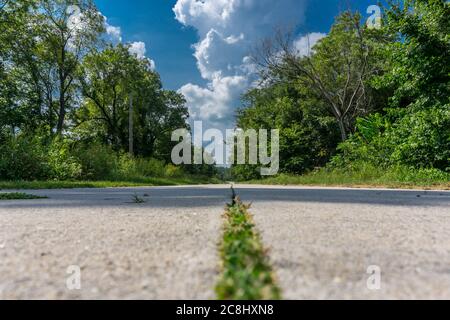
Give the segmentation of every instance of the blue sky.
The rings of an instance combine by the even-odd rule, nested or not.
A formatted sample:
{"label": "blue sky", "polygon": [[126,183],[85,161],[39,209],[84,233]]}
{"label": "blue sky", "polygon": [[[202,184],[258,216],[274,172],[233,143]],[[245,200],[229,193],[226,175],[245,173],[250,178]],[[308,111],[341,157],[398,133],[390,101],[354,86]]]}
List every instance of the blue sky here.
{"label": "blue sky", "polygon": [[96,0],[97,5],[111,27],[119,31],[123,42],[136,43],[141,52],[145,42],[145,55],[156,63],[156,69],[160,74],[165,88],[178,90],[186,96],[191,114],[194,120],[204,120],[212,126],[230,126],[241,95],[251,85],[252,69],[246,58],[250,49],[257,41],[273,32],[274,28],[285,24],[290,26],[297,25],[299,30],[298,41],[300,47],[302,43],[302,36],[312,32],[311,39],[318,39],[328,31],[336,15],[349,6],[365,14],[369,5],[376,4],[377,0],[214,0],[134,0],[130,1],[114,0]]}

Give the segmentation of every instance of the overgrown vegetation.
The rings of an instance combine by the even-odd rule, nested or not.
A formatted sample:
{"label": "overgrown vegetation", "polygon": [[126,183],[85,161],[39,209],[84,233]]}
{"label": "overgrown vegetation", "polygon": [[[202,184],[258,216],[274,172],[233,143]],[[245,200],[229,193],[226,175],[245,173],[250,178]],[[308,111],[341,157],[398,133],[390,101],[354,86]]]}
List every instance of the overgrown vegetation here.
{"label": "overgrown vegetation", "polygon": [[304,175],[281,174],[277,176],[264,179],[253,180],[252,183],[259,184],[290,185],[334,186],[347,187],[379,187],[409,189],[439,189],[450,190],[450,174],[436,169],[413,169],[406,167],[391,167],[386,169],[365,163],[361,163],[357,167],[324,169],[320,169]]}
{"label": "overgrown vegetation", "polygon": [[281,298],[280,291],[275,282],[274,276],[264,248],[259,235],[255,230],[252,218],[248,211],[249,207],[245,205],[237,198],[233,198],[233,203],[228,206],[225,215],[225,222],[223,240],[220,246],[220,250],[222,265],[222,273],[221,278],[216,287],[218,299],[223,300],[272,300]]}
{"label": "overgrown vegetation", "polygon": [[[404,1],[391,1],[385,11],[381,29],[368,28],[358,13],[345,12],[338,17],[329,34],[315,44],[308,55],[299,54],[291,37],[281,33],[263,43],[255,58],[261,68],[261,79],[264,84],[261,88],[251,90],[246,96],[244,108],[238,113],[238,122],[243,129],[280,128],[281,139],[280,154],[282,176],[264,182],[282,182],[314,184],[423,185],[449,185],[450,167],[450,3],[443,0],[408,0]],[[260,178],[254,168],[235,166],[233,170],[236,179],[246,180]],[[302,174],[306,177],[288,177]]]}
{"label": "overgrown vegetation", "polygon": [[[174,129],[189,128],[187,121],[189,116],[184,97],[176,92],[163,89],[159,74],[153,69],[151,60],[132,53],[129,44],[112,44],[106,41],[105,19],[97,9],[93,0],[0,0],[0,145],[0,181],[41,180],[86,180],[143,181],[150,179],[181,181],[195,175],[212,177],[216,173],[213,166],[191,166],[177,167],[170,165],[172,148],[177,142],[171,142],[171,134]],[[80,15],[73,11],[74,6],[80,9]]]}
{"label": "overgrown vegetation", "polygon": [[24,200],[41,199],[45,199],[45,197],[42,197],[28,194],[22,193],[0,193],[0,201],[3,200]]}
{"label": "overgrown vegetation", "polygon": [[138,183],[160,184],[164,182],[169,184],[172,179],[175,184],[180,183],[185,180],[190,182],[201,181],[213,181],[214,171],[208,167],[199,168],[196,174],[191,174],[189,168],[178,167],[153,158],[133,157],[127,153],[114,151],[111,146],[98,143],[87,144],[87,143],[71,141],[70,139],[56,138],[47,143],[48,137],[38,137],[19,136],[9,138],[0,147],[0,180],[9,181],[44,181],[48,180],[61,181],[126,181]]}

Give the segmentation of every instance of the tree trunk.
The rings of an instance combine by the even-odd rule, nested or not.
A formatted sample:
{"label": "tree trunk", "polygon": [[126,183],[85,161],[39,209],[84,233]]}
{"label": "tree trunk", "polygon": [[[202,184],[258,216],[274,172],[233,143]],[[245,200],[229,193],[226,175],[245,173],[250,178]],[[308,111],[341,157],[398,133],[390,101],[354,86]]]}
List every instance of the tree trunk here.
{"label": "tree trunk", "polygon": [[63,130],[65,118],[65,112],[66,114],[65,105],[65,97],[63,93],[61,95],[60,93],[59,110],[57,127],[57,131],[58,135],[61,135]]}
{"label": "tree trunk", "polygon": [[340,129],[342,142],[345,142],[347,140],[348,136],[346,129],[345,124],[343,119],[338,119],[339,129]]}
{"label": "tree trunk", "polygon": [[66,111],[65,104],[65,76],[64,72],[65,62],[65,49],[64,46],[61,50],[61,64],[59,67],[59,80],[60,84],[59,93],[59,109],[57,127],[57,135],[61,135],[63,130],[65,118]]}

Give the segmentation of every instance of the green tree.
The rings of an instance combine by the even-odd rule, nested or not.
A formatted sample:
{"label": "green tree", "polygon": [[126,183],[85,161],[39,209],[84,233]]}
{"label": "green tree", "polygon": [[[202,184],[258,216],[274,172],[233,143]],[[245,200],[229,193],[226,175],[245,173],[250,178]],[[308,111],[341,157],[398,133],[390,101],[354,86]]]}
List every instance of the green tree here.
{"label": "green tree", "polygon": [[376,165],[393,166],[402,165],[418,168],[433,168],[450,171],[450,4],[442,0],[413,0],[401,2],[392,2],[390,7],[386,9],[385,31],[397,40],[384,47],[389,67],[384,75],[373,80],[375,84],[384,90],[393,90],[385,115],[373,115],[365,119],[360,119],[357,134],[341,146],[342,153],[334,162],[342,166],[348,166],[356,162],[370,162]]}
{"label": "green tree", "polygon": [[69,108],[75,104],[76,73],[83,56],[93,49],[98,42],[98,37],[104,30],[104,20],[92,0],[40,0],[32,21],[36,34],[39,39],[36,50],[36,58],[41,64],[41,79],[44,84],[46,95],[49,101],[47,106],[51,116],[55,111],[56,117],[56,133],[62,133]]}
{"label": "green tree", "polygon": [[[280,168],[281,172],[300,174],[325,164],[335,152],[339,139],[339,130],[334,119],[329,113],[327,106],[311,92],[303,87],[288,82],[281,84],[276,84],[263,88],[250,90],[244,97],[244,107],[238,111],[238,127],[245,129],[265,129],[272,128],[280,130],[280,157],[281,161]],[[247,171],[256,172],[247,168]],[[238,167],[234,172],[240,171]]]}
{"label": "green tree", "polygon": [[34,90],[33,81],[24,70],[22,60],[18,58],[20,54],[17,49],[17,43],[21,43],[25,44],[31,35],[27,32],[27,24],[30,20],[30,12],[36,2],[27,0],[9,1],[4,0],[0,2],[0,26],[2,31],[0,34],[0,127],[2,131],[6,130],[14,133],[17,128],[25,126],[29,127],[38,122],[35,116],[39,114],[39,103],[37,98],[39,90]]}
{"label": "green tree", "polygon": [[371,78],[382,71],[382,63],[378,62],[379,57],[375,48],[380,42],[385,41],[380,33],[375,30],[369,30],[361,21],[361,15],[345,12],[337,18],[328,35],[317,43],[312,49],[310,55],[301,56],[293,43],[291,35],[280,32],[272,39],[265,40],[255,59],[262,68],[262,78],[266,81],[282,82],[287,80],[297,82],[313,91],[328,107],[330,112],[334,117],[339,127],[342,141],[346,140],[350,133],[354,132],[356,118],[372,112],[374,108],[372,90],[369,84]]}
{"label": "green tree", "polygon": [[80,76],[83,96],[85,97],[84,104],[77,114],[78,127],[77,131],[88,137],[97,137],[113,146],[117,150],[127,150],[129,139],[128,123],[129,119],[130,101],[132,97],[133,109],[135,151],[137,155],[151,156],[170,157],[171,135],[172,130],[185,127],[188,114],[183,97],[175,92],[163,90],[159,75],[151,69],[149,59],[140,59],[129,52],[129,46],[120,44],[114,47],[110,46],[102,51],[98,51],[86,56],[81,69]]}
{"label": "green tree", "polygon": [[450,93],[450,3],[444,0],[408,0],[391,2],[391,6],[386,12],[386,32],[396,37],[397,41],[385,46],[386,53],[390,58],[391,67],[388,73],[379,79],[378,84],[381,88],[392,87],[395,91],[392,100],[392,107],[407,107],[412,104],[425,106],[444,105],[449,103]]}

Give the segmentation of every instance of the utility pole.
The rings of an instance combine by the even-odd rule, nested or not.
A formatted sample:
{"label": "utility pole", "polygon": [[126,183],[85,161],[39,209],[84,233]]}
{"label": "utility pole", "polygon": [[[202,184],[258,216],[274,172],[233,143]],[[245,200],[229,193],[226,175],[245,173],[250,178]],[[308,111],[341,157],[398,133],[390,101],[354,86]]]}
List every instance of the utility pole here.
{"label": "utility pole", "polygon": [[131,94],[130,93],[129,104],[130,104],[129,107],[129,152],[132,157],[134,154],[134,135],[133,130],[134,132],[133,123],[133,98]]}

